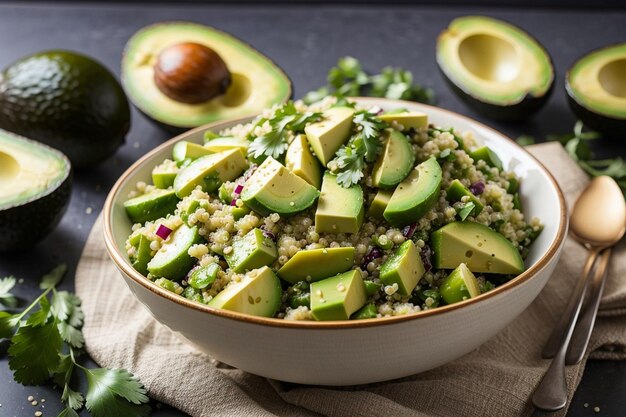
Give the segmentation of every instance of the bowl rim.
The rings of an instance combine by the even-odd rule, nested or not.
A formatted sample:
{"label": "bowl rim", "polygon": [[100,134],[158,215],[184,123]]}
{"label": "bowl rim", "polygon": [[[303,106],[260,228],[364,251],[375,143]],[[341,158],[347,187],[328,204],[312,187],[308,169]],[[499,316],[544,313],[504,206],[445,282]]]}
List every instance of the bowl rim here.
{"label": "bowl rim", "polygon": [[[558,252],[566,237],[568,220],[565,199],[561,190],[554,177],[539,160],[515,141],[495,129],[466,116],[435,106],[419,103],[422,106],[447,113],[451,116],[463,119],[491,132],[508,141],[532,159],[551,183],[556,191],[559,202],[559,226],[555,237],[545,253],[529,268],[514,278],[488,292],[461,302],[408,314],[364,320],[308,321],[300,321],[261,317],[214,308],[185,298],[160,287],[135,270],[116,246],[112,231],[111,216],[115,196],[123,184],[134,171],[154,155],[175,142],[186,139],[190,135],[224,124],[237,124],[249,121],[250,117],[224,120],[207,124],[187,131],[172,138],[151,150],[136,161],[120,176],[109,192],[103,207],[104,233],[105,246],[109,255],[119,270],[136,283],[158,296],[163,297],[181,306],[223,318],[271,327],[305,329],[328,329],[332,330],[369,327],[395,324],[444,314],[471,305],[507,292],[533,278],[541,271]],[[400,106],[413,105],[417,103],[404,100],[364,97],[348,97],[362,102],[373,101],[378,102],[382,100]]]}

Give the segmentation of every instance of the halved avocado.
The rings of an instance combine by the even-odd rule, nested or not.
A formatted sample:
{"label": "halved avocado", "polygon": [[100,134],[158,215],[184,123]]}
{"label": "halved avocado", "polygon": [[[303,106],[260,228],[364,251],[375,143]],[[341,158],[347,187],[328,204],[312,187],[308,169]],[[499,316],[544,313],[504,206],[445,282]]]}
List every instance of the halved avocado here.
{"label": "halved avocado", "polygon": [[71,191],[71,168],[69,160],[60,152],[38,142],[27,139],[0,129],[0,251],[16,250],[30,246],[43,238],[57,226],[67,208]]}
{"label": "halved avocado", "polygon": [[552,61],[545,48],[527,33],[518,27],[503,21],[484,16],[465,16],[453,20],[438,38],[436,54],[439,67],[447,82],[463,101],[479,113],[494,119],[512,121],[526,118],[536,111],[545,103],[553,88],[554,72]]}
{"label": "halved avocado", "polygon": [[[292,95],[291,82],[285,73],[268,58],[240,40],[226,33],[210,27],[189,22],[169,22],[152,25],[144,28],[132,36],[126,44],[121,73],[124,87],[132,102],[149,117],[165,127],[175,130],[183,130],[219,120],[256,115],[275,104],[286,102]],[[224,71],[221,64],[225,64],[227,75],[219,84],[217,95],[205,101],[189,100],[183,102],[163,92],[163,82],[159,86],[155,80],[155,67],[162,52],[172,47],[190,43],[212,51],[220,62],[220,71]],[[195,56],[206,56],[200,53],[196,54],[190,53],[182,56],[183,67],[180,72],[185,74],[194,71],[200,71],[200,76],[214,72],[215,68],[206,65]],[[195,93],[212,89],[199,81],[196,85],[184,85],[185,89]],[[204,65],[200,69],[193,66],[199,62]],[[177,56],[171,59],[177,64]],[[221,95],[224,86],[228,87]]]}
{"label": "halved avocado", "polygon": [[566,74],[565,86],[570,106],[576,115],[589,127],[610,136],[623,135],[626,131],[626,43],[621,43],[592,51],[575,62]]}

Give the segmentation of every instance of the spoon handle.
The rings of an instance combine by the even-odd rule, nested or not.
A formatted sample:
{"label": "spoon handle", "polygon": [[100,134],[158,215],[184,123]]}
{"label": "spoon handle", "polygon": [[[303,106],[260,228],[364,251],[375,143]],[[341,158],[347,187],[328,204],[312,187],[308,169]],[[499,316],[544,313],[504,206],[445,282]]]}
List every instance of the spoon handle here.
{"label": "spoon handle", "polygon": [[609,248],[604,250],[598,267],[595,272],[592,280],[588,289],[589,295],[588,300],[581,314],[570,342],[566,357],[566,365],[572,365],[581,361],[587,348],[594,325],[607,274],[609,261],[611,256],[611,249]]}
{"label": "spoon handle", "polygon": [[577,319],[586,290],[589,274],[598,256],[600,249],[594,248],[590,250],[582,272],[571,295],[567,304],[544,347],[542,353],[542,357],[547,359],[554,357],[565,342],[565,336],[567,329],[573,326]]}

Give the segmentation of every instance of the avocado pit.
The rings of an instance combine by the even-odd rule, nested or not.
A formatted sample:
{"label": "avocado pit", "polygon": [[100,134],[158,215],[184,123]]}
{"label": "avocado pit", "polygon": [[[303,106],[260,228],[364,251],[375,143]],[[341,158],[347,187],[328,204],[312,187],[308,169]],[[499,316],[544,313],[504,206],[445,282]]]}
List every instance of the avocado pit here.
{"label": "avocado pit", "polygon": [[459,48],[459,54],[461,61],[469,71],[479,78],[492,82],[505,83],[512,81],[517,77],[520,71],[520,58],[512,44],[504,39],[488,34],[478,34],[467,37],[461,42]]}
{"label": "avocado pit", "polygon": [[598,77],[599,82],[604,90],[615,97],[626,98],[626,58],[621,59],[610,62],[601,68]]}
{"label": "avocado pit", "polygon": [[7,153],[0,151],[0,180],[3,182],[7,182],[9,181],[18,175],[20,169],[20,165],[14,157]]}
{"label": "avocado pit", "polygon": [[161,92],[173,100],[189,104],[196,104],[205,102],[225,93],[231,83],[231,75],[223,59],[212,49],[202,44],[191,42],[184,42],[165,48],[158,56],[154,68],[154,81]]}

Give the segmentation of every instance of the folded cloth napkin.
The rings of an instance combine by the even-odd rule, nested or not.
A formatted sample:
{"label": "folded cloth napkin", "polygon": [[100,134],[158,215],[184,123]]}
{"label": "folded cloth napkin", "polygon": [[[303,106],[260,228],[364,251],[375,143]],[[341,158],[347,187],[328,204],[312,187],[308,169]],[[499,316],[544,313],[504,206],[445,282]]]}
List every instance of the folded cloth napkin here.
{"label": "folded cloth napkin", "polygon": [[[298,385],[269,380],[221,364],[180,341],[170,330],[154,320],[150,314],[132,295],[107,255],[102,238],[102,221],[98,219],[88,239],[76,275],[76,289],[83,302],[86,319],[84,329],[87,351],[102,366],[127,368],[141,378],[153,399],[172,405],[194,417],[217,416],[465,416],[523,416],[531,414],[529,397],[547,368],[549,362],[541,359],[540,352],[568,298],[586,257],[586,250],[569,238],[556,271],[537,299],[516,320],[490,341],[460,359],[430,371],[390,382],[342,388]],[[615,250],[599,315],[586,357],[580,364],[568,367],[567,376],[570,398],[580,381],[587,358],[626,359],[626,256],[626,246],[623,241]],[[568,156],[559,144],[549,143],[527,148],[550,169],[559,183],[570,205],[588,181],[586,175]]]}

